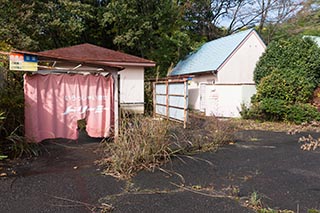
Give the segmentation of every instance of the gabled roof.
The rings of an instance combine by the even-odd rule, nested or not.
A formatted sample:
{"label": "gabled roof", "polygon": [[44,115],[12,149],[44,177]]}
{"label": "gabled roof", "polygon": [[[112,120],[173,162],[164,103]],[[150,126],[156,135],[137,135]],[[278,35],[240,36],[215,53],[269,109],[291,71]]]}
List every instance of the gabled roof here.
{"label": "gabled roof", "polygon": [[[124,67],[110,63],[108,63],[100,61],[88,61],[76,58],[59,56],[52,56],[44,54],[40,52],[33,52],[17,50],[12,50],[10,53],[0,52],[0,54],[4,54],[9,55],[12,53],[26,54],[31,55],[38,56],[38,60],[41,61],[54,61],[55,63],[58,61],[62,61],[70,63],[81,64],[81,66],[87,66],[85,70],[89,72],[88,67],[94,68],[98,68],[97,69],[96,71],[101,72],[101,68],[103,72],[104,71],[119,71],[124,69]],[[45,66],[45,68],[51,70],[55,69],[55,67]],[[78,69],[73,69],[74,73],[78,71]],[[44,66],[38,64],[38,67]]]}
{"label": "gabled roof", "polygon": [[171,76],[178,75],[192,74],[206,72],[211,71],[217,71],[219,68],[232,54],[251,33],[257,33],[252,29],[247,30],[243,31],[224,37],[208,42],[201,46],[198,50],[194,52],[189,54],[185,59],[180,61],[174,68],[170,74]]}
{"label": "gabled roof", "polygon": [[132,65],[151,66],[155,66],[155,62],[142,58],[128,54],[117,51],[112,50],[91,44],[85,43],[86,44],[81,44],[73,46],[40,52],[41,55],[54,57],[61,58],[70,58],[83,61],[87,61],[96,62],[98,61],[103,63],[104,62],[113,64],[118,65]]}

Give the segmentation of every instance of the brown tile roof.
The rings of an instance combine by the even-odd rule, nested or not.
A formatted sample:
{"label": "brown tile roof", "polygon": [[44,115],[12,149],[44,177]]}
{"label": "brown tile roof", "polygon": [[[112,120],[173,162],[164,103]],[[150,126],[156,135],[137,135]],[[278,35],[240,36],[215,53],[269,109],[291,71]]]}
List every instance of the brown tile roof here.
{"label": "brown tile roof", "polygon": [[86,61],[94,61],[107,62],[114,63],[118,65],[123,65],[124,63],[143,64],[147,64],[153,66],[155,65],[155,62],[150,60],[131,55],[117,51],[112,50],[91,44],[85,43],[86,44],[81,44],[73,46],[51,50],[39,52],[42,55],[55,57],[62,58],[72,58],[77,60]]}
{"label": "brown tile roof", "polygon": [[[88,61],[84,59],[68,57],[58,56],[47,54],[40,52],[33,52],[17,50],[13,50],[10,52],[15,53],[17,53],[34,55],[38,56],[40,60],[45,60],[49,59],[54,60],[58,59],[59,60],[73,62],[77,63],[81,63],[82,65],[86,65],[96,67],[104,66],[102,67],[107,68],[110,70],[122,70],[125,68],[121,66],[116,64],[100,61]],[[9,52],[8,55],[10,54]],[[1,55],[1,51],[0,53]]]}

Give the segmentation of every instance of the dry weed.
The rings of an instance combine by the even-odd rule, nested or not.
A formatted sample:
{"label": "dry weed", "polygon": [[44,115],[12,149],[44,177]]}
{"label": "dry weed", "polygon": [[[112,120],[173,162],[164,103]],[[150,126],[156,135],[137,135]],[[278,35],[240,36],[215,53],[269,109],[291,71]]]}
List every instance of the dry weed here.
{"label": "dry weed", "polygon": [[302,143],[303,143],[300,148],[305,151],[308,151],[318,149],[316,148],[320,147],[320,138],[316,139],[314,138],[310,135],[307,136],[309,137],[304,137],[304,136],[299,138],[299,142]]}
{"label": "dry weed", "polygon": [[116,143],[105,143],[105,148],[106,158],[99,162],[106,166],[106,169],[104,173],[120,178],[130,178],[135,172],[145,168],[148,169],[152,169],[160,165],[164,162],[166,162],[170,159],[170,155],[174,152],[170,147],[170,145],[167,134],[169,126],[167,121],[157,120],[136,115],[127,116],[126,114],[121,120],[118,139]]}
{"label": "dry weed", "polygon": [[117,142],[113,143],[108,142],[104,143],[105,158],[98,162],[106,168],[104,173],[119,178],[129,178],[141,169],[145,169],[152,170],[169,161],[171,157],[180,154],[190,154],[194,152],[215,150],[219,145],[233,141],[234,132],[234,128],[227,123],[211,117],[190,116],[188,128],[184,129],[182,124],[162,119],[154,119],[149,117],[145,117],[137,115],[131,115],[125,114],[122,118],[120,123],[119,134]]}
{"label": "dry weed", "polygon": [[217,149],[221,145],[229,143],[234,140],[234,136],[235,130],[234,126],[229,123],[225,121],[221,121],[214,117],[207,117],[196,115],[190,115],[189,120],[188,127],[184,130],[181,125],[177,125],[170,128],[171,135],[174,135],[175,142],[185,149],[183,150],[189,152],[196,151],[212,151]]}
{"label": "dry weed", "polygon": [[263,122],[254,120],[234,119],[229,119],[228,122],[233,125],[239,130],[258,130],[267,131],[282,132],[286,132],[289,134],[294,134],[305,131],[319,132],[320,130],[320,122],[317,122],[303,123],[299,125],[291,123],[285,122],[271,122],[267,121]]}

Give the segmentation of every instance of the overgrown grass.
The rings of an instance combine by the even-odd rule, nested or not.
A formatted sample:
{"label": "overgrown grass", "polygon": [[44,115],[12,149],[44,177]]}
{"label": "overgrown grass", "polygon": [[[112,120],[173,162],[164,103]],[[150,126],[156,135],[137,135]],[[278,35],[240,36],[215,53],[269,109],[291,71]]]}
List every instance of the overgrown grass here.
{"label": "overgrown grass", "polygon": [[168,137],[169,123],[161,120],[155,120],[151,118],[146,118],[136,115],[124,116],[120,123],[118,140],[114,143],[105,143],[105,149],[106,157],[100,162],[106,166],[105,173],[121,178],[128,178],[135,172],[144,168],[151,169],[169,160],[174,151],[170,147]]}
{"label": "overgrown grass", "polygon": [[[2,115],[4,115],[4,112],[0,112],[0,131],[1,129],[3,124],[3,120],[6,118]],[[9,156],[3,155],[2,151],[3,152],[1,148],[1,145],[0,148],[0,160],[2,160],[8,157]]]}
{"label": "overgrown grass", "polygon": [[37,156],[41,153],[41,148],[39,144],[30,142],[31,141],[27,141],[25,137],[18,134],[17,133],[21,127],[17,127],[16,130],[15,130],[1,140],[1,152],[6,157],[2,159],[9,158],[13,159],[15,158],[28,157]]}
{"label": "overgrown grass", "polygon": [[99,162],[106,167],[104,173],[120,178],[128,178],[135,174],[138,170],[145,169],[151,170],[169,161],[174,156],[178,154],[188,154],[200,151],[211,151],[216,149],[219,145],[233,140],[233,129],[228,125],[213,118],[192,117],[190,121],[187,129],[183,129],[183,125],[163,119],[154,119],[150,117],[145,117],[137,115],[130,115],[126,114],[121,120],[118,140],[115,142],[108,142],[104,143],[105,158]]}
{"label": "overgrown grass", "polygon": [[291,123],[285,122],[272,122],[268,121],[250,120],[240,119],[237,118],[233,119],[229,119],[230,124],[237,127],[238,130],[258,130],[267,131],[284,132],[288,132],[289,134],[293,134],[305,131],[319,132],[320,130],[320,122],[317,122],[303,123],[299,125]]}
{"label": "overgrown grass", "polygon": [[212,151],[216,150],[219,146],[234,141],[235,126],[227,121],[220,120],[214,117],[206,117],[198,115],[192,114],[189,117],[189,121],[186,129],[183,129],[181,125],[176,124],[171,126],[170,130],[170,134],[173,141],[183,146],[183,152],[190,153],[202,151]]}
{"label": "overgrown grass", "polygon": [[31,156],[38,155],[40,151],[39,144],[29,143],[24,137],[24,104],[23,81],[23,73],[15,73],[7,71],[6,76],[4,80],[1,85],[0,92],[0,160],[7,158],[15,158],[25,156]]}

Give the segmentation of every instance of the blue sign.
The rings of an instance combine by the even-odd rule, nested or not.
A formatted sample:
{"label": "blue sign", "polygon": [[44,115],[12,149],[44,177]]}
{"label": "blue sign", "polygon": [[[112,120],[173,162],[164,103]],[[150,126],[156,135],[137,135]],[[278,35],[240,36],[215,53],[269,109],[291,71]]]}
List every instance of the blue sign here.
{"label": "blue sign", "polygon": [[38,62],[38,60],[37,56],[34,55],[24,54],[24,61],[27,62]]}

